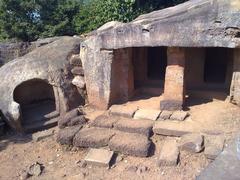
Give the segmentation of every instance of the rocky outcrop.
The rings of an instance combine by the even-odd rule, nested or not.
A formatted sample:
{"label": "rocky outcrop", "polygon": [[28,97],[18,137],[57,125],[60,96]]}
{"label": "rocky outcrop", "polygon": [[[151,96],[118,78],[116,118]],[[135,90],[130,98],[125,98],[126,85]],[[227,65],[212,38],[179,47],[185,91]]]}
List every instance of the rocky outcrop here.
{"label": "rocky outcrop", "polygon": [[36,41],[32,42],[14,42],[0,43],[0,66],[1,66],[12,60],[23,56],[37,48],[48,44],[53,42],[61,38],[62,37],[52,37],[54,38],[50,38],[40,39]]}
{"label": "rocky outcrop", "polygon": [[[70,61],[74,55],[75,58],[77,56],[80,62],[79,53],[80,44],[82,40],[77,37],[61,37],[53,42],[35,49],[31,52],[24,56],[16,59],[6,64],[0,68],[0,91],[1,97],[0,108],[8,123],[11,127],[17,130],[21,130],[22,128],[21,119],[22,121],[21,112],[21,106],[16,100],[15,94],[15,89],[26,82],[37,81],[45,82],[53,88],[56,109],[60,115],[64,114],[68,111],[85,103],[85,97],[78,93],[79,89],[71,83],[74,77],[71,71],[75,66],[70,63]],[[26,98],[32,95],[30,94],[26,94],[25,92]],[[34,89],[34,87],[29,86],[29,87],[25,84],[26,87]],[[34,92],[38,88],[36,85]],[[38,100],[37,96],[35,99]]]}

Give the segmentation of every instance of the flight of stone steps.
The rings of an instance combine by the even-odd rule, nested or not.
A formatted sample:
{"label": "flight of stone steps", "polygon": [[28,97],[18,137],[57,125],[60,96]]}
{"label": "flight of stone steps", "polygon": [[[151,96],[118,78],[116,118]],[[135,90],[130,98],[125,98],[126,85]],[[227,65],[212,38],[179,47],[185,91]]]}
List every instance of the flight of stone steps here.
{"label": "flight of stone steps", "polygon": [[[57,140],[60,144],[71,145],[76,147],[91,148],[100,148],[108,146],[110,150],[128,155],[143,157],[147,157],[152,143],[150,139],[152,132],[153,122],[146,120],[138,120],[136,121],[131,119],[115,116],[101,115],[93,121],[87,125],[84,125],[84,120],[82,119],[83,123],[73,126],[64,127],[60,120],[59,127],[61,128],[58,134]],[[84,118],[81,115],[77,117]]]}
{"label": "flight of stone steps", "polygon": [[[160,118],[161,112],[156,110],[143,110],[136,108],[130,108],[122,106],[112,106],[108,114],[99,116],[94,120],[89,123],[85,120],[83,112],[76,109],[68,113],[64,117],[60,119],[58,124],[60,129],[57,140],[60,144],[71,145],[76,147],[93,148],[99,148],[108,146],[110,150],[124,154],[129,155],[143,157],[147,157],[151,151],[150,151],[152,144],[150,137],[154,134],[152,130],[156,120],[159,118],[163,119],[170,118],[174,114],[166,111]],[[181,120],[185,119],[187,116],[186,112],[185,114],[180,116]]]}
{"label": "flight of stone steps", "polygon": [[[224,138],[221,136],[210,136],[203,133],[197,132],[190,126],[182,124],[182,121],[165,120],[156,120],[142,119],[138,117],[142,117],[147,118],[147,115],[151,111],[125,108],[121,107],[112,107],[109,112],[99,116],[95,119],[89,122],[85,119],[84,112],[80,109],[75,109],[69,112],[59,120],[58,124],[60,129],[57,136],[57,140],[60,144],[83,148],[98,148],[96,149],[106,148],[114,152],[132,156],[147,157],[152,154],[154,145],[151,140],[153,135],[160,135],[174,137],[181,137],[179,142],[176,142],[174,138],[171,140],[164,143],[159,159],[159,163],[171,165],[177,165],[180,149],[185,149],[192,152],[197,153],[201,152],[205,148],[204,154],[213,160],[222,151],[224,143]],[[153,112],[148,115],[154,116],[158,119],[162,113],[166,116],[166,113],[161,112],[157,115],[153,115],[155,110],[150,110]],[[185,113],[185,119],[187,116],[185,111],[177,114]],[[145,114],[141,112],[149,112]],[[136,117],[137,114],[138,120]]]}

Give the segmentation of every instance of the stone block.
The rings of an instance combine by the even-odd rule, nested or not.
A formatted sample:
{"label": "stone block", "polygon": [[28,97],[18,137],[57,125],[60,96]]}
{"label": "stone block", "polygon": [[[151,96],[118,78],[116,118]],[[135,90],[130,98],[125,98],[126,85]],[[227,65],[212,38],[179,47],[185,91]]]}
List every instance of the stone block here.
{"label": "stone block", "polygon": [[67,126],[69,126],[82,125],[86,124],[87,120],[86,120],[85,116],[82,115],[75,117],[69,120],[69,123],[68,121]]}
{"label": "stone block", "polygon": [[160,103],[160,110],[164,111],[164,110],[168,111],[172,111],[181,110],[183,109],[183,101],[175,100],[162,100]]}
{"label": "stone block", "polygon": [[112,150],[116,152],[119,152],[123,154],[128,155],[142,157],[146,157],[149,155],[150,145],[151,147],[151,142],[146,136],[139,134],[129,133],[117,132],[115,136],[110,140],[109,144],[109,148]]}
{"label": "stone block", "polygon": [[61,116],[58,122],[59,129],[60,127],[61,129],[67,126],[67,125],[71,119],[77,117],[79,114],[80,116],[80,113],[78,109],[74,109],[68,112],[62,117]]}
{"label": "stone block", "polygon": [[72,74],[75,75],[84,76],[84,71],[82,67],[74,67],[71,71]]}
{"label": "stone block", "polygon": [[223,150],[225,141],[225,138],[224,137],[219,135],[220,136],[210,135],[206,135],[205,138],[205,149],[204,153],[207,158],[210,159],[214,160]]}
{"label": "stone block", "polygon": [[164,111],[166,110],[162,111],[159,117],[159,120],[165,120],[170,119],[170,118],[173,113],[172,111]]}
{"label": "stone block", "polygon": [[186,119],[189,114],[187,112],[181,111],[177,111],[173,112],[173,113],[170,118],[172,120],[182,121]]}
{"label": "stone block", "polygon": [[159,166],[176,166],[178,164],[179,156],[179,150],[177,144],[175,140],[166,140],[163,145],[161,150],[160,155],[158,160]]}
{"label": "stone block", "polygon": [[163,121],[159,121],[155,123],[153,127],[153,132],[156,134],[167,136],[173,136],[178,137],[182,136],[186,134],[192,133],[193,131],[191,127],[185,124],[180,123],[176,122]]}
{"label": "stone block", "polygon": [[99,116],[94,120],[91,122],[90,126],[104,128],[113,128],[114,124],[119,120],[119,117],[110,117],[105,115],[101,115]]}
{"label": "stone block", "polygon": [[85,83],[86,85],[84,78],[85,77],[79,76],[75,76],[73,80],[72,79],[72,84],[76,86],[81,89],[85,88]]}
{"label": "stone block", "polygon": [[157,120],[158,116],[159,118],[160,112],[159,110],[147,109],[140,109],[138,110],[137,110],[134,116],[134,119],[140,119],[155,120],[153,121]]}
{"label": "stone block", "polygon": [[76,134],[73,141],[73,145],[77,147],[86,147],[97,148],[107,146],[111,138],[115,135],[115,131],[111,130],[112,129],[94,128],[86,128],[84,129],[83,129]]}
{"label": "stone block", "polygon": [[203,136],[199,134],[185,134],[187,135],[183,135],[180,140],[178,144],[180,149],[183,150],[184,150],[194,153],[198,153],[202,151],[204,147],[203,144]]}
{"label": "stone block", "polygon": [[130,133],[135,133],[142,134],[148,136],[150,136],[151,132],[152,132],[153,122],[148,120],[138,120],[122,118],[114,125],[114,128],[120,131],[122,131]]}
{"label": "stone block", "polygon": [[82,127],[83,126],[81,126],[77,125],[79,126],[75,126],[64,128],[65,129],[60,129],[57,135],[57,141],[59,144],[66,145],[72,145],[73,143],[73,139],[76,134]]}
{"label": "stone block", "polygon": [[110,110],[110,114],[112,115],[125,117],[127,118],[131,118],[133,117],[135,113],[138,109],[137,107],[130,107],[119,105],[115,105],[111,106]]}
{"label": "stone block", "polygon": [[72,55],[69,61],[70,61],[70,64],[74,66],[82,66],[82,63],[80,58],[79,55]]}
{"label": "stone block", "polygon": [[103,149],[90,149],[90,150],[85,158],[86,163],[90,165],[106,167],[109,167],[110,165],[111,160],[113,156],[114,152],[112,151],[107,150]]}
{"label": "stone block", "polygon": [[37,142],[46,138],[50,137],[54,135],[54,130],[52,129],[48,130],[47,130],[35,133],[32,135],[32,139],[36,142]]}

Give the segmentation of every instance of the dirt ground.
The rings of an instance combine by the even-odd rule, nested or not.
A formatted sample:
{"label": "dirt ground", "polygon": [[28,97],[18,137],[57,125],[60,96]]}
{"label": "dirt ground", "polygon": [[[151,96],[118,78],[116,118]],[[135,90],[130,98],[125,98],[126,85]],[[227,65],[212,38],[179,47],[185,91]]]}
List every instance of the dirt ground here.
{"label": "dirt ground", "polygon": [[[154,154],[148,158],[141,158],[126,156],[119,154],[110,169],[90,166],[84,167],[80,167],[77,162],[83,160],[89,149],[80,149],[64,147],[57,144],[55,140],[56,136],[53,136],[45,139],[38,142],[34,142],[31,135],[22,135],[11,133],[0,138],[0,179],[9,180],[21,179],[22,172],[28,167],[36,162],[41,163],[44,167],[42,174],[38,177],[31,177],[30,179],[50,180],[67,179],[71,180],[78,179],[100,180],[101,179],[153,179],[166,180],[170,179],[179,180],[193,179],[211,162],[207,159],[206,159],[203,153],[196,154],[192,154],[182,151],[180,154],[180,162],[177,167],[160,167],[157,165],[157,161],[163,142],[170,137],[157,136],[153,136],[152,141],[156,144]],[[189,111],[191,115],[184,123],[193,125],[196,129],[196,131],[216,133],[223,133],[226,137],[227,141],[230,141],[234,134],[240,130],[240,118],[239,107],[236,106],[223,101],[214,100],[209,102],[199,103],[194,104],[189,107]],[[87,115],[89,119],[93,119],[98,115],[105,112],[98,111],[88,108],[86,108]],[[154,98],[147,99],[153,103],[158,100]],[[140,169],[143,167],[144,171],[136,171],[136,167]],[[143,102],[139,104],[145,104]]]}

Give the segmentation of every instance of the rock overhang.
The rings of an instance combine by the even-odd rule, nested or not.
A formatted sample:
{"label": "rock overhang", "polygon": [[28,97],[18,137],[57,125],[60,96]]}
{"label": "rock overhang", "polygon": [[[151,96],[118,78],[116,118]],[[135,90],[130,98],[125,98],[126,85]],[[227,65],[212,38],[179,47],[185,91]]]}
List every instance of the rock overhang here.
{"label": "rock overhang", "polygon": [[215,47],[240,48],[240,9],[236,0],[224,1],[226,0],[191,0],[182,4],[172,7],[142,15],[133,21],[129,23],[110,22],[106,24],[90,34],[84,44],[91,49],[116,49],[132,47],[157,46],[182,47]]}

